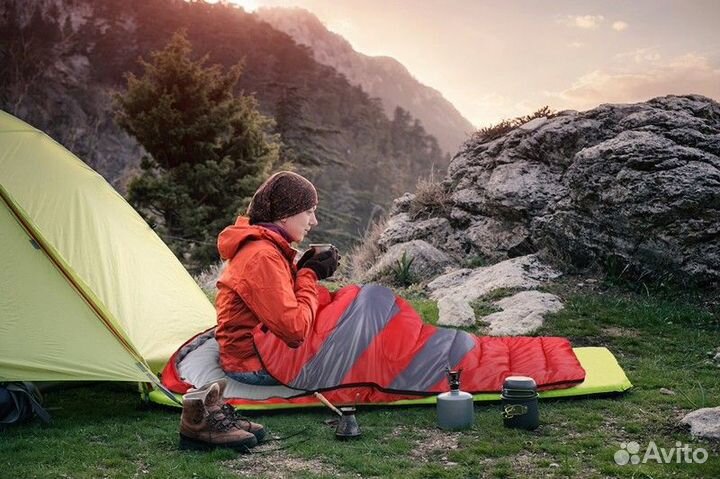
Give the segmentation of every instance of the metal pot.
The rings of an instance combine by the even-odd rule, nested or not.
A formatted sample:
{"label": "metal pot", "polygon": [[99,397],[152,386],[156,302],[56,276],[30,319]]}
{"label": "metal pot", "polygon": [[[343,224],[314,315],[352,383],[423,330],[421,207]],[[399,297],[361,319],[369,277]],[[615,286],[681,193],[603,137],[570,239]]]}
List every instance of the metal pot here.
{"label": "metal pot", "polygon": [[504,426],[510,428],[517,428],[529,430],[535,430],[539,425],[539,418],[538,397],[536,385],[535,381],[531,377],[517,376],[511,376],[506,378],[503,384],[502,395],[502,413]]}
{"label": "metal pot", "polygon": [[356,407],[339,407],[342,414],[337,425],[335,434],[337,439],[342,440],[357,438],[361,435],[361,430],[355,417]]}

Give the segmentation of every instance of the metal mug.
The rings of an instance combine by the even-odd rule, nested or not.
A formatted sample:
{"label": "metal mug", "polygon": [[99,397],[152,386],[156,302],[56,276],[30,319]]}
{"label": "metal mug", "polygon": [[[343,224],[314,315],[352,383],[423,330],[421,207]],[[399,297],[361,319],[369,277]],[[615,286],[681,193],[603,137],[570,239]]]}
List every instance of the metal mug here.
{"label": "metal mug", "polygon": [[310,244],[308,247],[314,251],[314,254],[316,254],[331,250],[331,249],[335,247],[331,244],[327,243],[322,243],[324,244]]}

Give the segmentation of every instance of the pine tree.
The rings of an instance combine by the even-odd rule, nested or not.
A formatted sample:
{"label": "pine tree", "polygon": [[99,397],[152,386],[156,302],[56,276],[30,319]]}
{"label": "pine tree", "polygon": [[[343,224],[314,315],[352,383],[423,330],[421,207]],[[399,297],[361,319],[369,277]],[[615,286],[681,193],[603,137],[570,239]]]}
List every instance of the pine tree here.
{"label": "pine tree", "polygon": [[138,140],[148,154],[141,162],[142,173],[129,183],[128,200],[152,226],[191,271],[197,271],[218,259],[215,244],[218,232],[230,223],[247,205],[251,196],[278,159],[278,138],[268,133],[273,126],[272,121],[259,113],[254,98],[234,95],[233,90],[241,73],[241,64],[224,73],[218,65],[206,67],[207,56],[195,61],[191,57],[191,47],[183,31],[175,34],[165,49],[152,53],[150,62],[140,60],[144,71],[140,78],[132,74],[127,75],[127,91],[115,97],[118,124]]}

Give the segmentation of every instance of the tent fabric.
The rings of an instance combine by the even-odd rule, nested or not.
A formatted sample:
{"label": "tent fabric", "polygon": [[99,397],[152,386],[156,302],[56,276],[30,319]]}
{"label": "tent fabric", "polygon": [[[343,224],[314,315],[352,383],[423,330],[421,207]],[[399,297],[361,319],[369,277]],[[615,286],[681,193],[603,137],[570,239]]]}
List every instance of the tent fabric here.
{"label": "tent fabric", "polygon": [[[271,333],[260,326],[253,331],[256,349],[266,370],[297,396],[306,395],[313,391],[327,391],[342,402],[384,402],[415,398],[419,395],[434,395],[447,389],[445,369],[462,369],[462,389],[471,393],[498,392],[507,376],[524,375],[533,377],[540,389],[554,389],[572,386],[583,381],[586,375],[566,338],[548,337],[479,337],[460,330],[440,328],[424,323],[411,306],[386,287],[372,284],[363,286],[347,286],[334,294],[331,302],[321,305],[309,336],[299,348],[291,348]],[[213,347],[213,329],[189,340],[171,359],[162,376],[164,384],[174,392],[183,393],[193,386],[199,386],[222,376],[210,361],[217,363],[217,355],[214,351],[200,354],[195,351]],[[198,366],[191,365],[195,357],[203,363]],[[202,384],[188,381],[188,375]],[[284,400],[293,396],[283,395]]]}
{"label": "tent fabric", "polygon": [[156,375],[167,362],[171,354],[190,336],[215,324],[214,308],[175,256],[129,204],[98,174],[48,136],[7,113],[0,111],[0,260],[4,266],[0,281],[0,381],[110,380],[133,381],[157,381]]}
{"label": "tent fabric", "polygon": [[[541,399],[566,398],[610,394],[620,394],[632,388],[632,384],[612,353],[605,347],[582,347],[572,349],[586,373],[585,381],[577,385],[569,388],[542,391],[538,394]],[[238,408],[255,411],[315,407],[326,407],[313,396],[297,396],[297,391],[283,386],[251,386],[229,379],[225,397]],[[183,361],[181,371],[189,381],[199,381],[192,384],[204,384],[223,378],[224,374],[213,357],[218,354],[216,341],[210,340],[188,355],[188,361]],[[437,396],[432,395],[421,397],[400,397],[383,402],[365,403],[358,401],[362,405],[389,406],[403,406],[435,404]],[[178,402],[171,402],[167,396],[158,391],[150,391],[147,399],[157,404],[169,406],[178,406]],[[474,402],[493,402],[500,401],[501,397],[499,393],[477,393],[473,396]],[[334,403],[341,404],[342,397],[335,396],[333,390],[324,394]],[[178,394],[176,399],[181,400],[183,395]],[[199,356],[191,357],[196,352],[200,352]],[[355,404],[354,399],[346,404]],[[187,367],[191,361],[195,365]]]}

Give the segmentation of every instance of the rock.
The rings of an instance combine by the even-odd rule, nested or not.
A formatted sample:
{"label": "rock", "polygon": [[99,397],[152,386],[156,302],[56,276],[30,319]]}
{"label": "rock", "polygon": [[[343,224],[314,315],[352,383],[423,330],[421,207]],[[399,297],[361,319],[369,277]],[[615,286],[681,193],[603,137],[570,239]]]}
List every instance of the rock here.
{"label": "rock", "polygon": [[680,422],[691,427],[691,435],[696,438],[713,439],[720,439],[720,407],[715,407],[711,408],[702,408],[685,415]]}
{"label": "rock", "polygon": [[558,277],[559,273],[541,262],[535,254],[511,259],[490,266],[473,269],[459,269],[443,275],[436,278],[427,285],[431,298],[436,299],[450,295],[457,296],[469,301],[479,298],[501,288],[529,289],[537,287],[541,282]]}
{"label": "rock", "polygon": [[669,389],[665,388],[660,388],[659,393],[665,395],[675,395],[677,394],[673,391]]}
{"label": "rock", "polygon": [[408,213],[401,213],[390,218],[378,241],[379,246],[384,250],[386,250],[393,245],[419,239],[424,240],[431,244],[435,245],[444,243],[451,229],[448,219],[442,218],[432,218],[416,222],[411,221]]}
{"label": "rock", "polygon": [[472,241],[473,246],[484,256],[492,260],[496,260],[519,256],[515,253],[526,254],[533,253],[529,235],[529,231],[522,225],[515,223],[504,223],[492,218],[484,218],[473,222],[466,232],[466,240]]}
{"label": "rock", "polygon": [[475,313],[469,302],[459,297],[449,295],[443,297],[438,300],[438,306],[439,312],[438,325],[442,326],[461,327],[465,327],[472,326],[476,321]]}
{"label": "rock", "polygon": [[718,347],[712,352],[710,354],[714,363],[720,366],[720,347]]}
{"label": "rock", "polygon": [[526,123],[525,123],[518,128],[522,129],[520,130],[531,131],[535,130],[547,122],[547,118],[545,117],[540,117],[532,120]]}
{"label": "rock", "polygon": [[556,250],[563,249],[572,263],[581,266],[613,260],[621,267],[629,265],[638,272],[653,272],[658,276],[676,275],[687,279],[708,280],[720,274],[720,244],[717,240],[720,230],[720,160],[711,151],[687,147],[654,132],[644,131],[622,131],[615,136],[577,153],[574,162],[565,173],[565,181],[571,193],[571,200],[543,218],[538,218],[531,226],[536,236]]}
{"label": "rock", "polygon": [[[558,276],[557,272],[540,262],[536,255],[528,255],[501,262],[491,266],[473,269],[459,269],[438,277],[427,285],[431,298],[438,300],[439,313],[438,324],[445,326],[465,327],[473,325],[476,319],[470,303],[475,300],[501,288],[516,289],[528,289],[537,287],[541,282]],[[542,316],[549,311],[555,311],[562,307],[560,301],[553,296],[533,291],[501,300],[495,303],[505,311],[488,315],[482,320],[491,322],[490,334],[527,334],[542,324]]]}
{"label": "rock", "polygon": [[411,205],[416,196],[415,194],[409,193],[405,193],[401,197],[394,199],[390,211],[390,216],[396,215],[400,213],[409,213]]}
{"label": "rock", "polygon": [[543,319],[546,314],[559,311],[564,307],[558,296],[537,291],[522,291],[510,297],[501,299],[493,304],[502,308],[501,312],[492,313],[482,319],[489,324],[488,334],[495,336],[506,336],[525,335],[533,332],[543,325]]}
{"label": "rock", "polygon": [[393,269],[398,268],[398,263],[405,253],[407,260],[413,259],[409,269],[413,282],[422,282],[432,278],[443,272],[446,267],[455,264],[451,257],[423,240],[414,240],[406,243],[396,244],[389,248],[371,268],[360,278],[361,282],[369,282],[387,279],[393,279]]}
{"label": "rock", "polygon": [[[477,136],[467,142],[453,160],[444,181],[452,201],[442,225],[442,237],[434,237],[426,218],[415,228],[409,219],[403,225],[405,234],[397,240],[433,239],[432,244],[461,261],[463,256],[480,256],[497,261],[537,252],[544,258],[569,268],[599,267],[637,277],[674,280],[708,286],[720,283],[720,103],[699,95],[669,96],[635,104],[602,105],[586,112],[563,112],[551,118],[537,118],[489,142]],[[390,231],[388,239],[399,233]]]}

